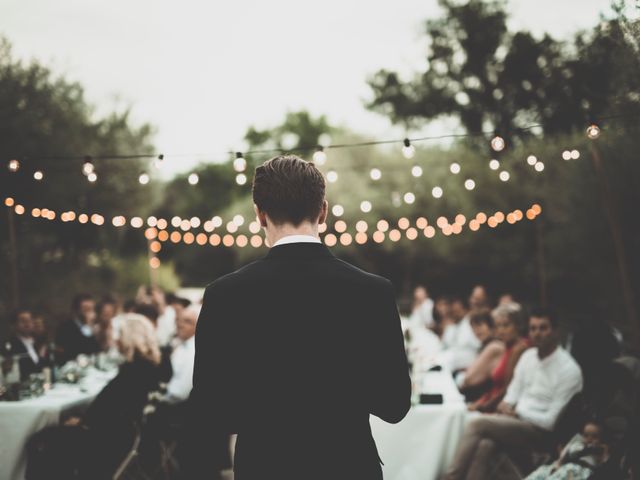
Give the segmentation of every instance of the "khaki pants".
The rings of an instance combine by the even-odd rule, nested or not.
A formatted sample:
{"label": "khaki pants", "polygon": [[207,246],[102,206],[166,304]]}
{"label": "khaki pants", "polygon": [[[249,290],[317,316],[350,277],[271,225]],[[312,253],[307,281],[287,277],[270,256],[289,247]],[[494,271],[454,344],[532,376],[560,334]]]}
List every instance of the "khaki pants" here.
{"label": "khaki pants", "polygon": [[[483,415],[472,420],[467,426],[453,461],[444,478],[448,480],[464,479],[469,480],[483,480],[489,478],[494,478],[497,470],[506,471],[500,460],[505,460],[504,455],[520,454],[531,452],[543,445],[549,433],[527,422],[509,416],[497,415]],[[517,478],[516,469],[511,467],[511,478]]]}

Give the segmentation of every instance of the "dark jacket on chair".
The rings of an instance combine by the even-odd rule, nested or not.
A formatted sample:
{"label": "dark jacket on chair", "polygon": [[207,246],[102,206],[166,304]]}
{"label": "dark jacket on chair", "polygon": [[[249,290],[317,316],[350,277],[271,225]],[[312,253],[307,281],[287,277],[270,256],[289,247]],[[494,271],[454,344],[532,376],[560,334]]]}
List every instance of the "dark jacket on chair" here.
{"label": "dark jacket on chair", "polygon": [[75,358],[80,354],[93,354],[100,351],[100,346],[94,336],[85,336],[80,329],[80,328],[72,318],[61,324],[57,331],[56,340],[56,345],[59,350],[57,357],[58,363],[64,363]]}
{"label": "dark jacket on chair", "polygon": [[235,480],[272,479],[379,479],[383,477],[369,422],[371,413],[393,424],[404,418],[410,406],[411,385],[393,286],[388,280],[368,273],[336,258],[324,245],[317,243],[292,243],[273,247],[265,257],[207,286],[197,327],[194,384],[191,399],[193,452],[195,457],[189,466],[189,478],[210,478],[214,466],[210,454],[212,433],[238,433],[235,457]]}

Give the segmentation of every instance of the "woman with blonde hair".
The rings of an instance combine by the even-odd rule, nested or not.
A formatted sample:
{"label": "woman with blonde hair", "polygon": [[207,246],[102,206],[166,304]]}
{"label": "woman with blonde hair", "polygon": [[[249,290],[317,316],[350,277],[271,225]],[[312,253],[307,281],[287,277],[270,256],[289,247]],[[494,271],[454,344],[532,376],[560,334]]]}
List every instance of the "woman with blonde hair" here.
{"label": "woman with blonde hair", "polygon": [[28,447],[29,459],[26,478],[30,480],[43,478],[72,478],[66,476],[70,469],[80,473],[80,478],[90,478],[95,479],[110,478],[131,447],[136,423],[140,420],[150,392],[158,389],[159,383],[160,352],[152,323],[144,316],[132,312],[124,314],[117,345],[124,360],[117,375],[102,390],[89,407],[83,418],[72,418],[62,426],[48,428],[36,434],[31,440]]}

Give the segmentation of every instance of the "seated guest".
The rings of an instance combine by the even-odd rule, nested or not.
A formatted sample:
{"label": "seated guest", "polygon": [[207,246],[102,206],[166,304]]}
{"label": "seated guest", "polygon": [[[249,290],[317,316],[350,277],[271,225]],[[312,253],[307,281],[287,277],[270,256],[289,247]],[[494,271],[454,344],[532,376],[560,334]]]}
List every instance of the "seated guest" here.
{"label": "seated guest", "polygon": [[440,356],[439,360],[441,364],[453,372],[466,369],[472,364],[476,357],[480,348],[480,342],[474,334],[469,320],[468,309],[464,301],[460,298],[455,298],[451,303],[451,312],[453,323],[447,326],[443,334],[442,341],[444,350]]}
{"label": "seated guest", "polygon": [[28,450],[29,462],[26,479],[67,478],[59,469],[69,469],[78,473],[72,478],[100,479],[110,478],[131,447],[134,423],[140,420],[150,392],[158,389],[158,368],[160,353],[153,327],[147,319],[138,314],[127,314],[122,323],[118,347],[125,361],[120,367],[117,376],[107,384],[91,404],[82,418],[72,417],[63,426],[50,427],[36,434],[29,442]]}
{"label": "seated guest", "polygon": [[434,330],[441,338],[444,331],[449,324],[455,323],[452,318],[451,311],[451,299],[448,297],[437,297],[434,303],[433,315],[434,323]]}
{"label": "seated guest", "polygon": [[433,301],[429,296],[427,288],[419,284],[414,290],[414,297],[412,307],[412,312],[410,317],[410,321],[412,328],[432,328],[434,324],[433,315],[433,311],[434,305]]}
{"label": "seated guest", "polygon": [[32,315],[33,319],[33,336],[36,348],[41,357],[45,357],[49,347],[50,341],[51,343],[50,333],[47,327],[43,313],[36,313]]}
{"label": "seated guest", "polygon": [[155,286],[150,288],[149,293],[150,293],[151,303],[158,311],[158,316],[156,324],[156,332],[160,346],[164,346],[168,345],[174,337],[176,332],[176,312],[173,307],[167,304],[164,292],[159,287]]}
{"label": "seated guest", "polygon": [[469,306],[471,310],[491,309],[491,304],[486,288],[482,285],[477,285],[473,287],[473,288],[469,297]]}
{"label": "seated guest", "polygon": [[504,293],[499,297],[498,304],[499,305],[514,303],[518,303],[514,297],[511,293]]}
{"label": "seated guest", "polygon": [[488,471],[498,454],[526,454],[545,447],[550,440],[549,436],[559,416],[574,395],[582,390],[582,375],[579,367],[570,355],[560,346],[555,318],[547,310],[537,309],[532,311],[529,323],[529,336],[534,346],[526,351],[520,358],[505,397],[498,407],[498,414],[478,416],[468,423],[453,461],[445,477],[449,479],[465,479],[472,480],[489,478]]}
{"label": "seated guest", "polygon": [[489,310],[478,310],[470,313],[470,323],[474,333],[481,343],[481,348],[480,353],[470,367],[456,377],[462,393],[464,393],[467,400],[476,399],[483,393],[491,387],[491,377],[505,351],[505,347],[503,342],[495,338],[495,331],[493,318]]}
{"label": "seated guest", "polygon": [[34,324],[31,312],[27,309],[18,309],[13,315],[12,319],[14,323],[14,334],[5,345],[3,354],[7,356],[19,356],[18,362],[20,370],[20,376],[21,380],[28,378],[30,374],[40,372],[46,363],[46,357],[40,355],[34,338]]}
{"label": "seated guest", "polygon": [[172,375],[167,385],[166,392],[164,400],[170,403],[175,403],[182,402],[188,399],[192,386],[193,373],[195,349],[195,337],[196,325],[200,309],[196,307],[189,307],[181,312],[176,321],[176,330],[177,336],[173,343],[173,349],[171,356]]}
{"label": "seated guest", "polygon": [[[602,472],[606,469],[610,471],[610,466],[606,465],[609,458],[609,444],[604,427],[596,421],[590,420],[584,426],[582,434],[576,434],[563,448],[558,459],[551,464],[541,466],[527,476],[525,480],[585,480],[593,478],[598,471]],[[622,478],[619,476],[611,476],[601,478]]]}
{"label": "seated guest", "polygon": [[58,329],[56,337],[57,355],[57,362],[62,363],[74,359],[80,354],[93,354],[100,351],[100,347],[94,333],[94,325],[96,316],[95,307],[95,302],[90,294],[82,293],[75,296],[72,302],[72,317],[68,320],[62,323]]}
{"label": "seated guest", "polygon": [[112,297],[106,296],[96,305],[96,315],[97,315],[95,336],[100,346],[100,350],[103,352],[108,352],[115,349],[115,339],[113,333],[113,320],[116,316],[117,310],[117,303]]}
{"label": "seated guest", "polygon": [[469,406],[469,410],[476,410],[487,413],[495,412],[498,405],[502,400],[513,375],[514,370],[522,354],[529,346],[529,340],[522,337],[521,333],[524,329],[521,305],[512,303],[499,305],[492,313],[496,328],[496,337],[504,344],[503,352],[497,364],[491,371],[491,389]]}
{"label": "seated guest", "polygon": [[186,298],[180,297],[172,293],[167,293],[166,298],[167,304],[173,308],[176,314],[176,319],[180,315],[182,311],[187,308],[191,305],[191,301]]}

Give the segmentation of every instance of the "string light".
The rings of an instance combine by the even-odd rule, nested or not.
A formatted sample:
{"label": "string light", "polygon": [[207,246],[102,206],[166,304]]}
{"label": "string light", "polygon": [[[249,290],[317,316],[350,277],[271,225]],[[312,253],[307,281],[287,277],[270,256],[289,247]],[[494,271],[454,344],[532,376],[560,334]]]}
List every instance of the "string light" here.
{"label": "string light", "polygon": [[417,166],[412,167],[412,168],[411,172],[414,177],[418,177],[422,176],[423,172],[423,169],[419,166],[415,165]]}
{"label": "string light", "polygon": [[500,162],[496,159],[492,159],[489,163],[489,166],[491,170],[498,170],[500,166]]}
{"label": "string light", "polygon": [[498,152],[503,151],[506,145],[505,141],[501,136],[497,135],[491,140],[491,147],[494,151]]}
{"label": "string light", "polygon": [[470,191],[471,189],[472,191],[475,187],[475,181],[472,179],[466,179],[464,183],[465,188]]}
{"label": "string light", "polygon": [[164,160],[164,156],[165,155],[161,154],[154,159],[153,164],[156,169],[161,170],[164,165],[163,158]]}
{"label": "string light", "polygon": [[407,192],[406,194],[405,192],[404,199],[405,203],[409,204],[413,204],[415,201],[415,195],[411,192]]}
{"label": "string light", "polygon": [[503,170],[503,171],[500,172],[499,177],[501,181],[505,182],[509,180],[510,176],[509,172]]}
{"label": "string light", "polygon": [[527,162],[530,166],[534,166],[538,161],[537,157],[534,155],[529,155],[527,158]]}
{"label": "string light", "polygon": [[199,183],[199,175],[196,173],[191,173],[188,177],[188,183],[193,186]]}
{"label": "string light", "polygon": [[94,173],[94,166],[91,160],[91,158],[92,157],[86,156],[83,164],[82,171],[84,175],[88,177],[89,176],[93,173]]}
{"label": "string light", "polygon": [[232,220],[238,227],[242,226],[244,224],[245,220],[243,216],[239,214],[238,214],[234,216]]}
{"label": "string light", "polygon": [[545,166],[543,162],[537,162],[534,167],[534,168],[537,172],[541,172],[544,170]]}
{"label": "string light", "polygon": [[247,182],[247,176],[243,173],[238,173],[240,174],[236,175],[236,183],[241,186],[246,184]]}
{"label": "string light", "polygon": [[243,156],[244,155],[240,152],[236,152],[236,158],[234,159],[233,166],[235,171],[238,172],[243,172],[246,170],[247,166],[247,162]]}
{"label": "string light", "polygon": [[587,129],[587,137],[592,140],[593,140],[597,139],[600,135],[601,131],[599,127],[595,124],[591,124]]}
{"label": "string light", "polygon": [[14,173],[18,171],[20,167],[20,163],[17,159],[13,159],[8,162],[8,170],[13,173]]}
{"label": "string light", "polygon": [[441,198],[443,194],[443,190],[441,187],[437,186],[432,189],[432,196],[435,198]]}
{"label": "string light", "polygon": [[326,163],[327,157],[326,152],[325,154],[324,149],[322,146],[318,146],[312,157],[314,162],[318,165],[323,165]]}
{"label": "string light", "polygon": [[373,168],[370,172],[370,176],[372,180],[376,181],[380,179],[382,175],[381,171],[377,168]]}
{"label": "string light", "polygon": [[326,177],[328,182],[332,183],[336,182],[338,178],[338,173],[332,170],[327,173]]}
{"label": "string light", "polygon": [[576,160],[580,158],[580,152],[576,149],[575,149],[571,151],[571,159]]}
{"label": "string light", "polygon": [[87,175],[88,182],[94,183],[96,182],[98,178],[96,173],[94,172],[92,172]]}
{"label": "string light", "polygon": [[35,180],[40,181],[44,178],[44,175],[42,171],[38,170],[34,172],[33,176]]}
{"label": "string light", "polygon": [[461,168],[459,164],[455,162],[450,165],[450,170],[452,174],[458,174],[461,170]]}
{"label": "string light", "polygon": [[362,201],[360,205],[361,212],[368,213],[372,210],[372,206],[371,202],[367,201]]}
{"label": "string light", "polygon": [[405,158],[410,159],[414,157],[415,153],[415,147],[413,146],[408,138],[404,138],[403,143],[402,152]]}
{"label": "string light", "polygon": [[562,153],[562,158],[566,161],[570,160],[571,158],[571,152],[568,150],[564,150]]}
{"label": "string light", "polygon": [[332,212],[334,216],[339,217],[343,215],[344,213],[344,209],[341,205],[337,204],[332,207]]}
{"label": "string light", "polygon": [[139,179],[138,179],[140,184],[144,185],[148,184],[150,180],[150,176],[146,173],[142,173],[139,177]]}

